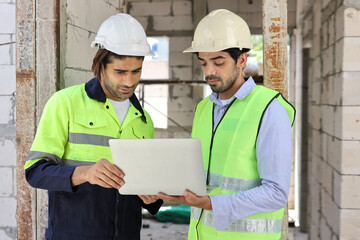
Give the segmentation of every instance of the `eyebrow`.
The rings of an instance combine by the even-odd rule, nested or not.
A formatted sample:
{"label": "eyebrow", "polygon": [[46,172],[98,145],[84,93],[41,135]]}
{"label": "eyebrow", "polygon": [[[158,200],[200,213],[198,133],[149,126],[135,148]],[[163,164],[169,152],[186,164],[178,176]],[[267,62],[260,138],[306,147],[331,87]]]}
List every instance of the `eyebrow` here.
{"label": "eyebrow", "polygon": [[[129,70],[118,69],[114,69],[115,71],[120,72],[129,72],[130,71]],[[131,73],[132,72],[139,71],[143,68],[141,67],[133,70],[130,70]]]}
{"label": "eyebrow", "polygon": [[[226,58],[222,56],[218,56],[216,57],[209,59],[213,61],[219,59],[224,59]],[[202,61],[206,61],[205,60],[199,57],[198,56],[198,60]]]}

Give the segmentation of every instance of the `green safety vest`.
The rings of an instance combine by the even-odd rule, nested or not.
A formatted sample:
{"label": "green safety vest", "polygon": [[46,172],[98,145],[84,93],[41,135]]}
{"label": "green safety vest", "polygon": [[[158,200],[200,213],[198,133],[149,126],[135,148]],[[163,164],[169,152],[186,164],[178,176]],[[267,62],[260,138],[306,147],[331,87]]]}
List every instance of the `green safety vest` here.
{"label": "green safety vest", "polygon": [[59,164],[64,164],[74,166],[87,165],[96,163],[99,159],[104,158],[112,162],[111,154],[108,141],[114,138],[154,138],[154,129],[152,120],[146,111],[144,111],[146,120],[145,122],[140,111],[131,104],[123,123],[124,124],[120,124],[118,117],[111,103],[108,99],[104,102],[89,98],[85,90],[85,84],[80,84],[57,92],[50,98],[45,107],[25,166],[25,170],[41,159],[52,160]]}
{"label": "green safety vest", "polygon": [[[198,105],[195,114],[192,133],[192,137],[201,139],[202,151],[205,171],[207,171],[207,179],[208,195],[218,195],[231,194],[247,190],[261,185],[261,180],[258,171],[256,153],[256,141],[263,114],[271,101],[276,98],[285,108],[292,124],[295,116],[295,109],[276,91],[261,86],[257,86],[242,100],[235,99],[229,107],[223,118],[218,125],[217,129],[213,133],[213,104],[208,97],[201,101]],[[219,239],[243,239],[247,240],[256,239],[260,240],[275,239],[280,239],[284,209],[268,213],[259,213],[236,221],[232,223],[223,231],[217,231],[215,228],[213,212],[196,208],[192,208],[191,213],[191,219],[189,229],[189,239],[202,239],[206,240]]]}

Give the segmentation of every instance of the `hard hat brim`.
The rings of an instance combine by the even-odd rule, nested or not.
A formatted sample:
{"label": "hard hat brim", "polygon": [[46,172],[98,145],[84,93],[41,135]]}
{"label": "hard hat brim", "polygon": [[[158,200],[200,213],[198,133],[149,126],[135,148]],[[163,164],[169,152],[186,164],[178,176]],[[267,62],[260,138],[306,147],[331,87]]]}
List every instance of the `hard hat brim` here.
{"label": "hard hat brim", "polygon": [[235,45],[231,46],[230,44],[229,46],[223,47],[210,47],[206,46],[202,47],[192,47],[192,46],[184,50],[183,53],[188,53],[205,52],[216,52],[225,50],[231,48],[237,48],[241,50],[245,48],[247,49],[252,49],[252,48],[251,44],[248,48],[247,47],[239,48],[239,46]]}
{"label": "hard hat brim", "polygon": [[97,47],[105,49],[118,55],[125,56],[140,56],[138,57],[145,56],[153,56],[156,54],[149,49],[151,48],[144,50],[146,51],[137,51],[129,49],[128,50],[124,49],[123,50],[119,50],[119,48],[114,48],[110,46],[104,46],[104,45],[97,42],[93,41],[91,45],[92,48]]}

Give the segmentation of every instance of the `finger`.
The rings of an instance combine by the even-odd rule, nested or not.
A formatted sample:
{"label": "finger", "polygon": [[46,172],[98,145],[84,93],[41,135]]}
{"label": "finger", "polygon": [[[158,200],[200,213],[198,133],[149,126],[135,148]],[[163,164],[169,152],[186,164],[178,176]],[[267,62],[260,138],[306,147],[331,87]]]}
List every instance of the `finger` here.
{"label": "finger", "polygon": [[156,195],[143,195],[147,200],[151,201],[155,201],[159,199]]}
{"label": "finger", "polygon": [[146,200],[145,196],[142,195],[138,195],[141,200],[145,203],[146,203],[147,199]]}
{"label": "finger", "polygon": [[[103,176],[103,180],[108,182],[111,181],[117,184],[117,185],[121,185],[121,186],[125,184],[125,181],[121,178],[118,176],[117,176],[111,172],[106,169],[101,169],[100,174],[99,176]],[[106,180],[105,178],[106,176]]]}
{"label": "finger", "polygon": [[149,204],[153,202],[154,202],[154,200],[151,196],[147,195],[139,195],[139,196],[145,204]]}
{"label": "finger", "polygon": [[104,170],[103,174],[105,175],[114,182],[121,185],[121,186],[124,185],[125,182],[123,178],[121,178],[113,173],[107,170]]}
{"label": "finger", "polygon": [[155,195],[148,195],[148,197],[147,195],[148,199],[151,203],[156,202],[159,198]]}
{"label": "finger", "polygon": [[169,200],[168,199],[168,198],[172,197],[163,193],[161,193],[159,192],[156,196],[160,198],[161,199]]}
{"label": "finger", "polygon": [[152,199],[149,199],[149,197],[145,195],[139,195],[139,197],[144,201],[148,201]]}
{"label": "finger", "polygon": [[104,167],[115,175],[121,178],[123,178],[124,177],[124,173],[115,165],[111,163],[106,159],[101,159],[102,161],[102,163]]}
{"label": "finger", "polygon": [[184,197],[174,196],[170,196],[162,193],[158,193],[157,196],[158,197],[161,199],[172,201],[180,203],[184,203],[185,202],[185,198]]}
{"label": "finger", "polygon": [[[104,159],[101,159],[100,165],[98,171],[103,174],[110,178],[115,182],[122,185],[125,183],[123,179],[124,175],[121,170],[116,167],[115,165],[111,164],[108,160]],[[121,172],[118,172],[114,171],[114,169],[116,169]]]}
{"label": "finger", "polygon": [[119,189],[120,189],[120,187],[124,185],[124,181],[121,179],[121,181],[117,182],[119,181],[114,181],[113,179],[109,177],[105,174],[99,174],[97,177],[103,182],[104,182],[114,188]]}
{"label": "finger", "polygon": [[94,180],[89,183],[94,184],[95,184],[105,188],[113,188],[111,185],[104,181],[100,178],[96,177],[95,177],[92,179]]}

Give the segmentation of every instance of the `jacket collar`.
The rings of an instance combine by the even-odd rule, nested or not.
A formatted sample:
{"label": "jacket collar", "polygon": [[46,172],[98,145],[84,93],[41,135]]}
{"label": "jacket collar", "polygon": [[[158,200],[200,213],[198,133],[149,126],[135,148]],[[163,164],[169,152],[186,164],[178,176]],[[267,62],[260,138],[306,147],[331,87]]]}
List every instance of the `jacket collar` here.
{"label": "jacket collar", "polygon": [[[89,98],[105,103],[106,101],[106,96],[100,84],[99,80],[96,77],[92,79],[85,84],[85,90]],[[144,112],[135,94],[133,94],[129,99],[132,104],[142,115],[141,117],[144,122],[146,123],[146,117]]]}

